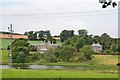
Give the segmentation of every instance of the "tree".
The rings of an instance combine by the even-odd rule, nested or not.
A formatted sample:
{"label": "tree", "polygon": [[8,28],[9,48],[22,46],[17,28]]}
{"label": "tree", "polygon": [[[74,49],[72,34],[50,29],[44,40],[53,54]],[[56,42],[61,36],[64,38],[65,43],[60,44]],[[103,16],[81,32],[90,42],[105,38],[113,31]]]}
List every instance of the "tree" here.
{"label": "tree", "polygon": [[34,34],[33,36],[34,31],[30,31],[26,34],[28,35],[28,39],[30,40],[34,40]]}
{"label": "tree", "polygon": [[103,50],[109,50],[112,40],[110,36],[106,33],[103,33],[101,36],[101,42],[100,43],[102,44]]}
{"label": "tree", "polygon": [[23,38],[15,40],[12,42],[12,62],[15,63],[23,63],[27,62],[27,58],[29,54],[29,44],[27,40],[25,39],[21,39]]}
{"label": "tree", "polygon": [[63,61],[68,62],[75,61],[75,56],[77,55],[77,51],[75,47],[69,46],[64,46],[60,51],[60,57],[62,60]]}
{"label": "tree", "polygon": [[84,61],[91,60],[93,57],[92,53],[93,55],[93,50],[91,46],[89,45],[84,46],[82,49],[81,48],[79,53],[80,57],[80,61]]}
{"label": "tree", "polygon": [[78,54],[76,48],[71,46],[58,46],[57,48],[53,49],[50,48],[46,53],[45,52],[44,59],[45,59],[49,62],[56,62],[60,61],[67,62],[72,62],[76,60],[75,56],[76,58],[76,54],[78,57]]}
{"label": "tree", "polygon": [[82,36],[87,35],[88,31],[84,29],[82,29],[78,30],[79,37],[80,36]]}
{"label": "tree", "polygon": [[94,36],[93,41],[93,42],[98,43],[96,42],[101,42],[101,40],[100,36],[96,36],[98,35]]}
{"label": "tree", "polygon": [[60,38],[61,42],[63,42],[69,38],[74,36],[74,31],[72,30],[63,30],[60,34]]}
{"label": "tree", "polygon": [[118,53],[118,41],[115,39],[113,39],[113,40],[110,47],[110,52],[116,53],[117,51]]}

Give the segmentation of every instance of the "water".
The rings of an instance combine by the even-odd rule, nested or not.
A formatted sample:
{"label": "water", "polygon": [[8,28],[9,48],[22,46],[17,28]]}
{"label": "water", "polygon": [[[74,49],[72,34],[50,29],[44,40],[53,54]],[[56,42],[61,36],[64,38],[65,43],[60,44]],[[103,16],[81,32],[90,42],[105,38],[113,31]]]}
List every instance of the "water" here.
{"label": "water", "polygon": [[[92,68],[94,67],[84,66],[53,66],[39,65],[29,65],[26,67],[14,67],[12,68],[21,69],[83,69]],[[0,65],[0,69],[8,69],[11,68],[7,65]]]}
{"label": "water", "polygon": [[7,65],[0,65],[0,69],[6,69],[11,68]]}

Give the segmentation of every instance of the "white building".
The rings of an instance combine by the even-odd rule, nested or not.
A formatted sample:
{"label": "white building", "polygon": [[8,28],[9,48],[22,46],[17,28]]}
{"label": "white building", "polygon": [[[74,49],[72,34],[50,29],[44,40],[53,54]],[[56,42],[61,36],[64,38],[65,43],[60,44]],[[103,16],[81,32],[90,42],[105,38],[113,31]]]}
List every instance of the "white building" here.
{"label": "white building", "polygon": [[102,45],[99,44],[99,42],[97,43],[92,42],[94,43],[91,45],[95,53],[100,53],[102,50]]}

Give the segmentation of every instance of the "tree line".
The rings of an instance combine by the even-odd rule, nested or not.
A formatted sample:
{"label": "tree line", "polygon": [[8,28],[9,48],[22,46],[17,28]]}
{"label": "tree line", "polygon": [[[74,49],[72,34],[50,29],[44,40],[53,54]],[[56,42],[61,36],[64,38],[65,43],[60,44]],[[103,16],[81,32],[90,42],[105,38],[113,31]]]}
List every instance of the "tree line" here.
{"label": "tree line", "polygon": [[44,31],[42,30],[40,31],[33,31],[25,32],[24,35],[27,35],[29,40],[37,40],[45,42],[51,41],[49,42],[56,44],[56,40],[52,38],[50,31],[48,30]]}
{"label": "tree line", "polygon": [[[29,43],[28,44],[28,40],[24,39],[18,39],[13,41],[12,44],[12,59],[14,63],[23,63],[31,61],[27,59],[36,59],[40,61],[40,63],[45,62],[63,62],[81,62],[85,61],[92,60],[94,51],[93,50],[91,47],[91,45],[94,41],[95,43],[99,42],[102,46],[103,48],[103,52],[100,53],[109,54],[118,54],[118,53],[120,50],[119,44],[118,40],[120,40],[119,38],[115,38],[109,37],[111,36],[106,33],[104,33],[100,36],[96,35],[95,36],[91,35],[88,35],[88,31],[84,29],[80,29],[82,30],[78,30],[78,35],[74,34],[74,30],[63,30],[60,34],[60,41],[62,42],[61,46],[59,46],[56,48],[51,48],[47,50],[48,51],[44,53],[46,54],[34,54],[34,56],[30,57],[29,54],[31,47]],[[44,40],[50,40],[48,39],[52,37],[51,36],[50,31],[45,31],[47,32],[41,31],[36,33],[32,31],[28,32],[25,34],[28,35],[31,40],[33,40],[35,35],[38,35],[38,39],[40,39],[44,38]],[[31,35],[36,34],[33,36]],[[43,36],[46,35],[46,37]]]}
{"label": "tree line", "polygon": [[118,42],[119,38],[115,38],[109,37],[111,36],[106,33],[103,33],[101,36],[97,35],[88,35],[88,31],[84,29],[80,29],[79,31],[78,29],[78,35],[75,35],[73,30],[63,30],[60,34],[60,39],[63,45],[65,46],[66,45],[70,45],[76,47],[76,48],[79,52],[79,48],[81,48],[86,45],[92,45],[93,41],[95,43],[99,42],[102,46],[103,50],[102,53],[118,53],[118,52],[120,49],[120,47],[118,47]]}

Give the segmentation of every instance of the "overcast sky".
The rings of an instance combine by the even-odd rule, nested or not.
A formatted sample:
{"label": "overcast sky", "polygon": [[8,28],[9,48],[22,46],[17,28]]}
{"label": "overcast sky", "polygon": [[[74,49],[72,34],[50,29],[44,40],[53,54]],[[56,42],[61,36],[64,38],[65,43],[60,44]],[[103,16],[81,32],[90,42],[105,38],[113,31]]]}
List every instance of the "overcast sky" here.
{"label": "overcast sky", "polygon": [[[97,35],[101,35],[103,33],[107,33],[112,37],[118,37],[118,7],[114,8],[111,7],[113,6],[109,6],[105,9],[101,9],[102,5],[98,2],[100,0],[11,0],[11,3],[10,0],[0,0],[0,22],[1,22],[0,26],[2,26],[0,30],[1,31],[7,31],[7,26],[8,28],[9,24],[13,24],[13,28],[15,32],[19,33],[23,33],[26,31],[31,31],[50,30],[52,35],[59,35],[60,32],[65,29],[70,30],[74,30],[76,34],[79,29],[84,29],[88,30],[89,34]],[[112,0],[117,2],[120,0]]]}

